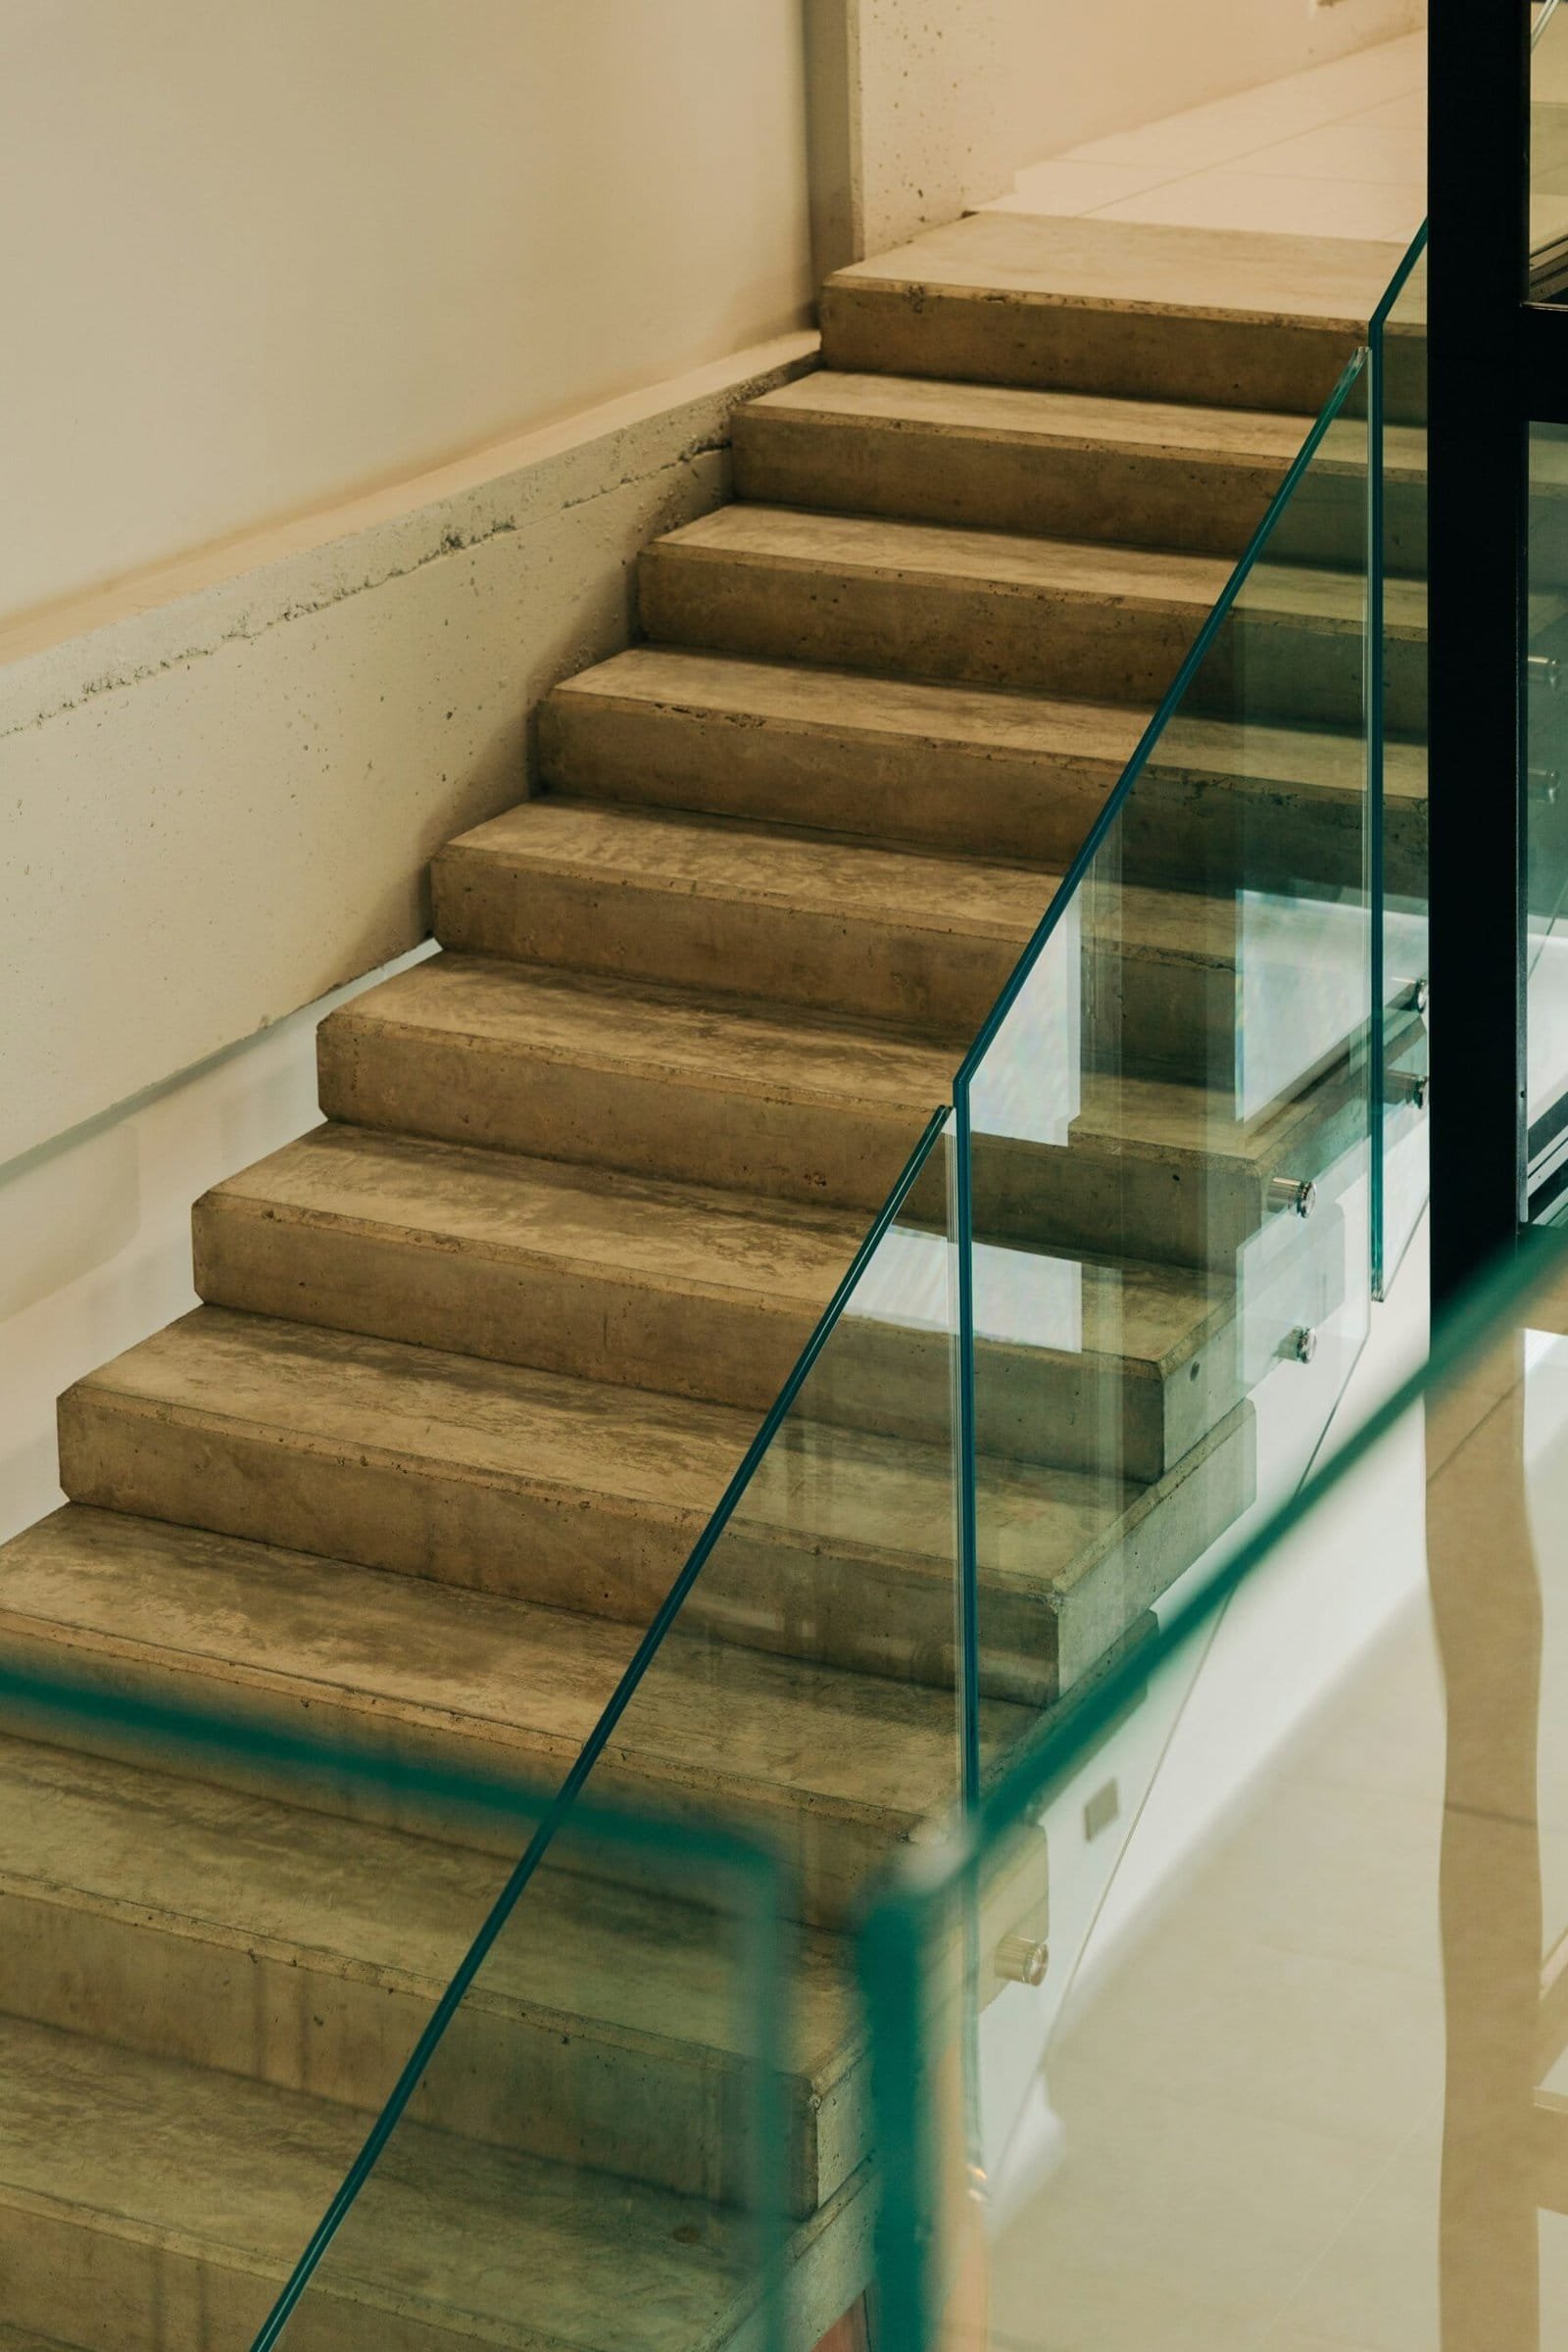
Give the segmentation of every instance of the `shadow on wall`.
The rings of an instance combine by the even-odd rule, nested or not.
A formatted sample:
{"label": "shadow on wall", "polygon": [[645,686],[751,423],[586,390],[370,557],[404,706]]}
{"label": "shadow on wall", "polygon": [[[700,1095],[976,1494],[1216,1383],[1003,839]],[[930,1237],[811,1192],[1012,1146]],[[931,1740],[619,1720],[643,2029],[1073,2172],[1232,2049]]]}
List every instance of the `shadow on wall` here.
{"label": "shadow on wall", "polygon": [[317,1125],[315,1031],[332,1005],[433,951],[428,945],[250,1039],[232,1053],[0,1171],[0,1542],[48,1513],[60,1503],[54,1426],[55,1399],[71,1383],[198,1303],[191,1282],[190,1204],[203,1191]]}

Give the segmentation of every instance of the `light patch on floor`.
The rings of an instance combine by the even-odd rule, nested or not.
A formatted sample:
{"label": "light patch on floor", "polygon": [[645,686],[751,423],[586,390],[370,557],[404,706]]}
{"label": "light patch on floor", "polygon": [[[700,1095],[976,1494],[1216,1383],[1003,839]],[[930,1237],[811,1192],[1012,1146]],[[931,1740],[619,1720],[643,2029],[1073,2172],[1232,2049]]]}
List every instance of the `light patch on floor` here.
{"label": "light patch on floor", "polygon": [[1413,235],[1425,212],[1425,34],[1415,33],[1172,116],[1072,148],[1018,172],[1014,192],[982,209],[1400,242]]}

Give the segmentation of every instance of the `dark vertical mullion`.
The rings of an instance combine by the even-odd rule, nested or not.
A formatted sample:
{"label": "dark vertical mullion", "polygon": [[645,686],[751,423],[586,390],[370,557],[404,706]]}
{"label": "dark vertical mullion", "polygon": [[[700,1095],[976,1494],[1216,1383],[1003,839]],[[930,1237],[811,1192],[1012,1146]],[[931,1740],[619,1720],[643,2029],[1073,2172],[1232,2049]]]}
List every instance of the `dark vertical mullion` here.
{"label": "dark vertical mullion", "polygon": [[1526,420],[1520,327],[1526,270],[1529,17],[1519,0],[1430,0],[1429,101],[1430,902],[1434,1085],[1431,1102],[1433,1285],[1435,1303],[1444,1304],[1500,1249],[1513,1245],[1523,1213],[1524,1151],[1521,758]]}

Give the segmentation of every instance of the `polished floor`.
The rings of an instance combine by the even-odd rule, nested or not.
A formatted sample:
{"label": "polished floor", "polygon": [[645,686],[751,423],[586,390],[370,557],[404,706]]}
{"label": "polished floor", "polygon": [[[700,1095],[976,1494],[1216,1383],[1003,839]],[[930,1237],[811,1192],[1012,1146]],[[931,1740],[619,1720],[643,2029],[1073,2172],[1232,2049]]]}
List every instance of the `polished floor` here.
{"label": "polished floor", "polygon": [[[1157,1789],[1122,1863],[1136,1869],[1139,1838],[1171,1848],[1173,1785],[1192,1815],[1183,1862],[1151,1898],[1102,1914],[1046,2062],[1055,2132],[998,2174],[984,2339],[1004,2352],[1539,2352],[1568,2344],[1568,1279],[1523,1305],[1491,1348],[1395,1431],[1233,1609],[1207,1652],[1177,1667],[1176,1724]],[[1224,1773],[1303,1676],[1303,1653],[1339,1644],[1347,1662],[1259,1771]]]}
{"label": "polished floor", "polygon": [[1425,34],[1416,33],[1228,97],[1075,147],[1020,172],[1014,192],[984,209],[1165,223],[1198,228],[1235,228],[1403,242],[1414,233],[1425,212]]}

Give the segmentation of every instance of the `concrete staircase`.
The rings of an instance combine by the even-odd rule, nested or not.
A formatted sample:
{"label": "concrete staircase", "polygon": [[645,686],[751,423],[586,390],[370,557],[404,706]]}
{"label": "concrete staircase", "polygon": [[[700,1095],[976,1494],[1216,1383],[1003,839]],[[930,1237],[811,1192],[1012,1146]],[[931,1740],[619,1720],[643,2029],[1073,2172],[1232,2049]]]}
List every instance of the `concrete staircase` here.
{"label": "concrete staircase", "polygon": [[[1381,249],[982,215],[833,280],[823,296],[824,368],[735,418],[735,503],[652,546],[639,578],[646,642],[556,691],[541,713],[539,795],[447,848],[432,874],[439,956],[352,1001],[319,1033],[322,1127],[196,1203],[197,1311],[79,1383],[61,1402],[62,1510],[0,1554],[4,1651],[74,1678],[560,1781],[699,1532],[1348,355],[1393,262]],[[482,1825],[368,1817],[237,1764],[153,1772],[105,1728],[90,1740],[0,1741],[0,2319],[92,2352],[240,2347],[261,2320],[508,1869]],[[1325,858],[1361,789],[1347,715],[1355,585],[1334,568],[1359,489],[1350,464],[1300,572],[1270,582],[1268,726],[1214,725],[1142,788],[1115,929],[1120,1013],[1066,1145],[990,1149],[976,1168],[977,1215],[997,1248],[1082,1284],[1081,1346],[983,1342],[987,1738],[1004,1751],[1250,1497],[1250,1420],[1236,1336],[1236,1252],[1266,1219],[1271,1178],[1306,1176],[1333,1149],[1333,1073],[1250,1125],[1222,1111],[1236,1023],[1235,944],[1225,904],[1242,811],[1266,806],[1283,877]],[[712,1939],[665,1894],[563,1866],[532,1887],[286,2341],[338,2352],[491,2345],[718,2350],[756,2326],[737,2190],[736,2023]],[[773,1836],[800,1869],[802,1928],[787,2089],[801,2352],[859,2292],[865,2266],[865,2073],[835,1933],[870,1871],[954,1796],[951,1509],[945,1349],[896,1324],[854,1328],[631,1710],[595,1787],[714,1813]]]}

